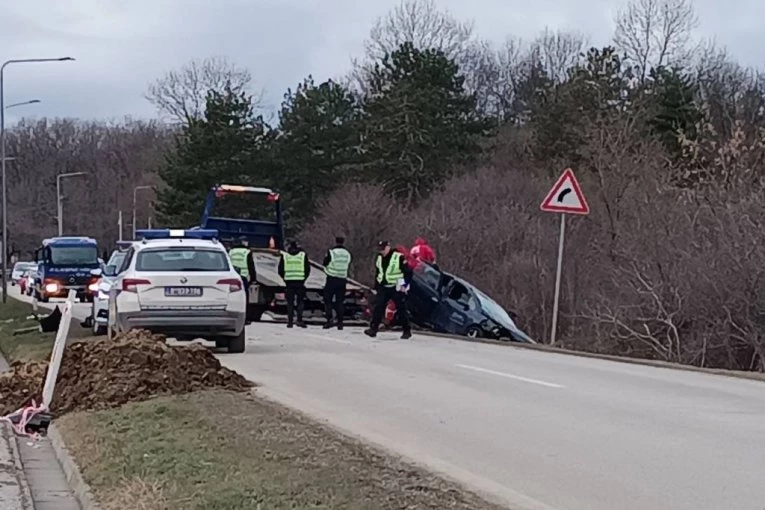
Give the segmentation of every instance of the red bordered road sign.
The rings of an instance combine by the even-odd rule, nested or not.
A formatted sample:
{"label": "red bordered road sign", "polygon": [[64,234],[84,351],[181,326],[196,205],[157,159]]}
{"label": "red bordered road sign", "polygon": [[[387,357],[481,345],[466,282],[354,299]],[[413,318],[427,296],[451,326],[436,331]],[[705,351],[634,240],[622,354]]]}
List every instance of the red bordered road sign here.
{"label": "red bordered road sign", "polygon": [[589,207],[579,184],[570,168],[567,168],[556,182],[544,200],[541,205],[541,210],[547,212],[567,213],[585,215],[589,213]]}

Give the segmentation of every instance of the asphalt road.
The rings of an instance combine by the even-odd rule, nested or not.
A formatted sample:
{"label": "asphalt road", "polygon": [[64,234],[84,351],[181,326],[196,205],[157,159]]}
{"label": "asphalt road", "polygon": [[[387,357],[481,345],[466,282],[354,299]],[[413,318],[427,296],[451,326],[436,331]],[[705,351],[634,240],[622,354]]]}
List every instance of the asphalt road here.
{"label": "asphalt road", "polygon": [[[284,325],[261,323],[248,327],[247,353],[218,356],[225,365],[262,384],[259,392],[304,411],[350,433],[382,445],[506,502],[512,509],[581,510],[763,510],[765,506],[765,383],[705,374],[634,365],[417,335],[407,342],[390,333],[371,340],[357,330],[335,331],[286,329]],[[83,317],[89,306],[77,304],[75,314]]]}

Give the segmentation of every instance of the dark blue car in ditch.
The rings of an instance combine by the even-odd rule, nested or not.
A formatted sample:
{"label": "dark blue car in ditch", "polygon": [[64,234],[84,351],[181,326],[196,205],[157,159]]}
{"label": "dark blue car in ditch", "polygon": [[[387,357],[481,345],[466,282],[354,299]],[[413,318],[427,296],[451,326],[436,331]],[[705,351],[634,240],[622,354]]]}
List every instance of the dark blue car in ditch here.
{"label": "dark blue car in ditch", "polygon": [[414,269],[407,304],[412,321],[419,326],[437,332],[477,338],[484,338],[529,343],[535,343],[528,335],[518,328],[508,312],[495,301],[471,284],[434,266],[423,262]]}

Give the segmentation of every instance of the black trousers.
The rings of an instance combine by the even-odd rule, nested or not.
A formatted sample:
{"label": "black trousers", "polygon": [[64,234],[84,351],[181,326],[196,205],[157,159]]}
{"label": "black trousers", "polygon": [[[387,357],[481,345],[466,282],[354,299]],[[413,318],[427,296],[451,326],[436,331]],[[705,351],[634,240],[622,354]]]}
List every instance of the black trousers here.
{"label": "black trousers", "polygon": [[296,311],[297,321],[300,325],[303,321],[304,302],[306,294],[306,291],[304,282],[287,282],[286,284],[285,295],[287,303],[287,316],[288,324],[293,324],[293,320]]}
{"label": "black trousers", "polygon": [[396,306],[397,316],[404,332],[411,332],[411,327],[406,306],[406,294],[402,292],[397,291],[395,287],[383,287],[377,286],[377,293],[370,323],[370,329],[376,332],[384,316],[387,304],[392,299]]}
{"label": "black trousers", "polygon": [[327,277],[324,292],[325,315],[327,323],[332,323],[333,317],[333,309],[334,309],[336,321],[338,325],[342,325],[344,317],[344,301],[345,297],[347,280],[342,278],[331,277]]}

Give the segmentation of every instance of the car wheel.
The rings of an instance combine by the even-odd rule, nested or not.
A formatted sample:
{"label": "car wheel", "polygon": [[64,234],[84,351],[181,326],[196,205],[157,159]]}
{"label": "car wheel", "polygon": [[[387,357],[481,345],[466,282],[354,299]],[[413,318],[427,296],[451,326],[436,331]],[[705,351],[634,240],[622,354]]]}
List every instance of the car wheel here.
{"label": "car wheel", "polygon": [[[244,327],[238,336],[234,337],[229,337],[227,347],[229,353],[241,353],[245,352],[245,347],[246,339],[245,330]],[[216,345],[217,347],[217,340]]]}
{"label": "car wheel", "polygon": [[480,338],[483,336],[482,331],[480,327],[474,325],[467,329],[466,336],[470,337],[471,338]]}
{"label": "car wheel", "polygon": [[246,320],[254,322],[260,322],[264,313],[266,309],[263,305],[250,305],[248,309],[248,316]]}

